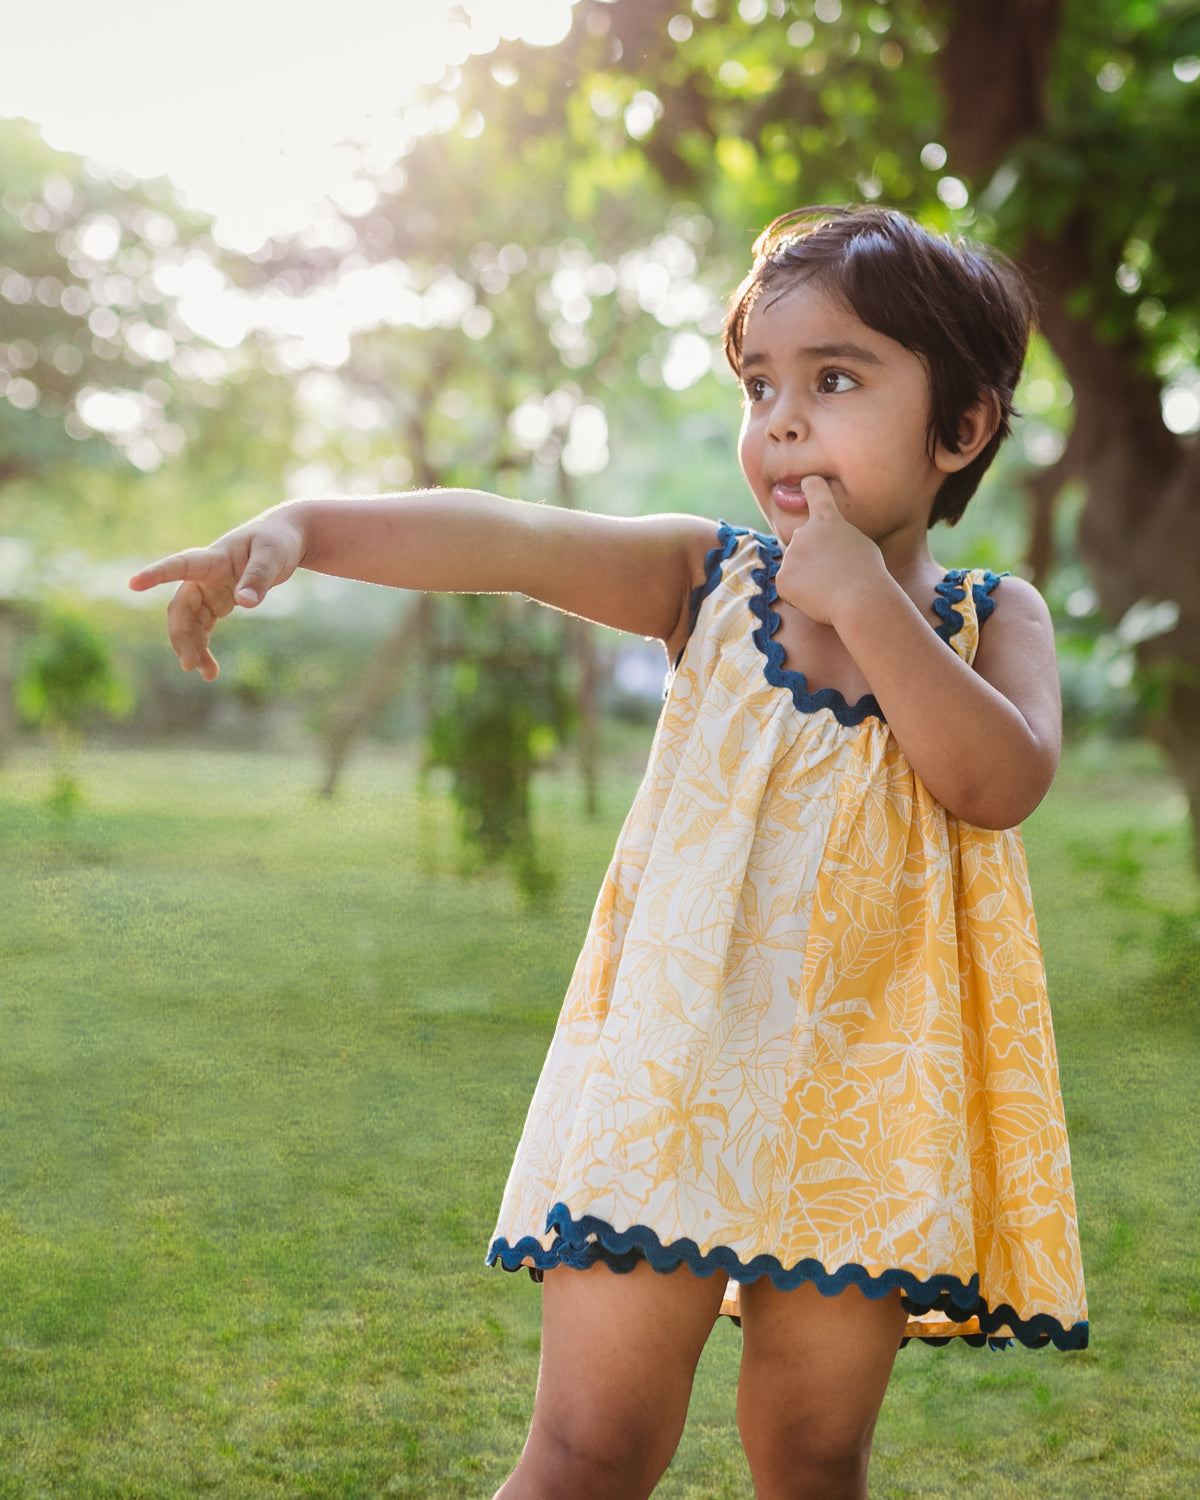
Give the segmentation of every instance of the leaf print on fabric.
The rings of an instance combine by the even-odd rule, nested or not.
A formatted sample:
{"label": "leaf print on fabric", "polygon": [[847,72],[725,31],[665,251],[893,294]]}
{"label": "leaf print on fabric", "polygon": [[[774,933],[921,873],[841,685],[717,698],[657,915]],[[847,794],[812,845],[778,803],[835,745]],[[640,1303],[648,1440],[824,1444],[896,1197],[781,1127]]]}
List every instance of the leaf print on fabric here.
{"label": "leaf print on fabric", "polygon": [[751,1181],[751,1192],[744,1193],[738,1179],[728,1170],[722,1158],[718,1158],[716,1171],[717,1189],[716,1199],[721,1211],[721,1231],[723,1237],[736,1241],[771,1242],[778,1234],[780,1204],[771,1197],[768,1178],[766,1190],[760,1189],[756,1155],[756,1169]]}
{"label": "leaf print on fabric", "polygon": [[725,820],[724,811],[710,811],[694,817],[688,822],[683,832],[674,839],[673,847],[676,855],[693,848],[707,847],[712,834]]}
{"label": "leaf print on fabric", "polygon": [[868,1174],[860,1164],[843,1158],[827,1158],[799,1164],[793,1170],[793,1182],[797,1184],[814,1184],[849,1178],[860,1180],[867,1180]]}
{"label": "leaf print on fabric", "polygon": [[769,1202],[774,1181],[775,1165],[775,1158],[769,1142],[764,1138],[760,1143],[754,1158],[752,1179],[756,1196],[759,1202]]}
{"label": "leaf print on fabric", "polygon": [[728,1114],[720,1103],[696,1102],[695,1096],[704,1081],[698,1074],[690,1080],[680,1078],[655,1062],[648,1061],[643,1065],[649,1077],[653,1098],[664,1103],[617,1135],[617,1149],[623,1150],[644,1139],[664,1137],[660,1150],[660,1174],[667,1175],[676,1172],[686,1150],[692,1172],[702,1171],[704,1153],[705,1131],[699,1122],[711,1118],[728,1127]]}
{"label": "leaf print on fabric", "polygon": [[989,1079],[990,1086],[998,1092],[1006,1094],[1022,1094],[1031,1093],[1041,1100],[1045,1099],[1045,1083],[1028,1071],[1012,1069],[993,1073]]}
{"label": "leaf print on fabric", "polygon": [[731,720],[729,729],[722,740],[718,754],[718,764],[725,783],[733,783],[743,762],[745,726],[741,718],[736,717]]}
{"label": "leaf print on fabric", "polygon": [[1008,902],[1007,892],[999,889],[980,897],[974,908],[975,914],[981,922],[989,922],[995,919],[1003,910]]}
{"label": "leaf print on fabric", "polygon": [[[877,910],[873,913],[855,920],[844,941],[837,946],[837,959],[840,978],[846,981],[860,979],[880,962],[889,960],[894,951],[897,934],[894,925],[883,927],[873,925],[869,915],[879,915]],[[837,915],[835,920],[849,920],[853,907],[848,901],[845,906]]]}

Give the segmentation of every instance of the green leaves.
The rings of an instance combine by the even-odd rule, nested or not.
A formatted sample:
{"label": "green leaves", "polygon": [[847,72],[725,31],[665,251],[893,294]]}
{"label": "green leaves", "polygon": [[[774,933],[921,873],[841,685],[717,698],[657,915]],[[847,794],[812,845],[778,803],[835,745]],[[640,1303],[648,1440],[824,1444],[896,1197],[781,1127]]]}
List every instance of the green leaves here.
{"label": "green leaves", "polygon": [[57,729],[79,731],[94,712],[118,717],[131,707],[130,691],[116,673],[103,635],[81,615],[62,611],[48,616],[34,644],[18,687],[18,705],[23,716],[33,725],[48,725]]}
{"label": "green leaves", "polygon": [[443,649],[447,657],[435,680],[435,711],[427,748],[428,764],[449,768],[463,838],[485,864],[510,863],[522,891],[529,900],[545,897],[552,890],[556,879],[539,855],[534,834],[530,796],[532,775],[561,744],[571,721],[571,703],[563,674],[563,646],[558,619],[518,599],[464,596],[449,603],[454,635]]}

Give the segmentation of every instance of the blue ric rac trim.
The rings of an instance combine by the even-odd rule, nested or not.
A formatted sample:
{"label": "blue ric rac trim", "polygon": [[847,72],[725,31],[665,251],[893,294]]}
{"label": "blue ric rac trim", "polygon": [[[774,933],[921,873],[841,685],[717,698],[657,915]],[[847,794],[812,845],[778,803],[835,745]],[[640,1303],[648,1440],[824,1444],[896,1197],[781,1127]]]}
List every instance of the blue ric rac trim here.
{"label": "blue ric rac trim", "polygon": [[[957,569],[949,572],[935,589],[938,596],[934,602],[934,609],[942,621],[935,632],[948,642],[964,626],[963,616],[954,606],[962,602],[966,593],[964,585],[969,570]],[[972,591],[979,624],[983,624],[995,610],[995,600],[990,596],[1003,576],[985,570],[982,580],[973,584]]]}
{"label": "blue ric rac trim", "polygon": [[[689,607],[689,621],[687,639],[693,634],[704,599],[715,590],[720,580],[723,567],[736,549],[741,537],[751,534],[747,528],[734,527],[725,522],[719,522],[717,543],[705,556],[705,581],[692,590]],[[674,663],[677,668],[686,648],[686,641]]]}
{"label": "blue ric rac trim", "polygon": [[806,1259],[787,1269],[773,1256],[761,1255],[744,1264],[731,1248],[719,1246],[704,1254],[693,1240],[684,1238],[664,1246],[653,1230],[639,1225],[619,1232],[606,1221],[587,1214],[576,1220],[566,1205],[558,1202],[547,1215],[547,1228],[557,1237],[548,1251],[534,1237],[526,1237],[511,1246],[502,1237],[491,1244],[486,1262],[514,1272],[530,1262],[538,1272],[562,1266],[583,1269],[602,1262],[618,1273],[630,1272],[642,1259],[662,1273],[686,1266],[700,1278],[720,1273],[742,1284],[767,1276],[779,1290],[792,1290],[804,1284],[814,1284],[823,1296],[833,1296],[854,1285],[871,1300],[878,1300],[899,1287],[903,1305],[912,1317],[940,1311],[956,1321],[979,1320],[979,1334],[916,1336],[919,1341],[936,1345],[961,1341],[976,1346],[1006,1347],[1014,1338],[1030,1349],[1051,1343],[1061,1350],[1086,1348],[1088,1341],[1087,1321],[1067,1327],[1049,1314],[1036,1314],[1025,1320],[1006,1304],[990,1310],[981,1299],[978,1274],[966,1282],[951,1275],[936,1275],[923,1282],[911,1272],[892,1268],[875,1277],[856,1264],[829,1271],[818,1260]]}
{"label": "blue ric rac trim", "polygon": [[868,693],[851,705],[839,690],[829,687],[809,692],[805,673],[784,667],[785,649],[774,639],[781,619],[774,607],[778,599],[775,577],[782,558],[782,548],[776,539],[759,537],[759,551],[762,567],[752,570],[751,576],[759,591],[750,601],[750,609],[760,622],[753,634],[754,642],[765,659],[764,674],[771,686],[789,689],[797,710],[808,713],[828,708],[842,726],[858,726],[871,716],[885,722],[885,717],[875,696]]}
{"label": "blue ric rac trim", "polygon": [[[842,725],[854,727],[871,717],[887,722],[876,696],[868,693],[850,705],[840,691],[831,687],[809,692],[805,673],[783,667],[784,649],[774,638],[779,626],[779,616],[774,607],[778,599],[775,577],[782,558],[782,548],[775,539],[757,535],[762,567],[751,572],[759,591],[750,601],[751,610],[760,622],[752,638],[765,659],[764,673],[769,684],[790,690],[797,709],[806,713],[828,708]],[[964,624],[963,614],[954,607],[965,598],[968,569],[950,570],[935,587],[934,609],[941,621],[935,633],[948,643]],[[971,587],[980,626],[996,608],[991,594],[1002,577],[989,571]]]}

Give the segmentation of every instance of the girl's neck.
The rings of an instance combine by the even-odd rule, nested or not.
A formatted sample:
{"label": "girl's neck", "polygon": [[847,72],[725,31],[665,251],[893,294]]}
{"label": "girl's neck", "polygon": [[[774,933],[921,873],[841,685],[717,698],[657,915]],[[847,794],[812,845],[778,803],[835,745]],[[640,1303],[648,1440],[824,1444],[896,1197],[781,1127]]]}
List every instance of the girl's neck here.
{"label": "girl's neck", "polygon": [[885,544],[881,546],[885,565],[892,578],[917,602],[927,601],[931,597],[933,588],[945,576],[945,570],[934,558],[929,548],[927,538],[923,537],[918,544],[889,547]]}

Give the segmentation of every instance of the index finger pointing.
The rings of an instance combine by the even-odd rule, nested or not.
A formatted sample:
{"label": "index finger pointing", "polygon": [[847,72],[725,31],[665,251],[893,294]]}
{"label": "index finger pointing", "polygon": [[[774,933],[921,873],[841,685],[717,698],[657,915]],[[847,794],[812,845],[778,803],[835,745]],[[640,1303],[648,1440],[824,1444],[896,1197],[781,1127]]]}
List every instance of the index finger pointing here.
{"label": "index finger pointing", "polygon": [[201,576],[206,569],[206,563],[201,561],[204,555],[202,549],[195,549],[171,555],[152,564],[134,574],[128,581],[128,586],[131,590],[141,592],[165,583],[192,581]]}

